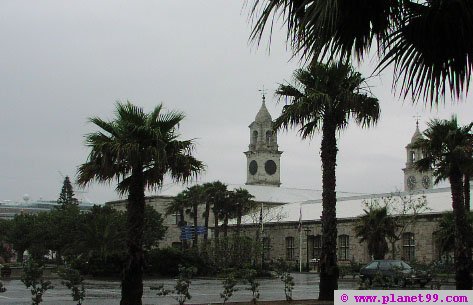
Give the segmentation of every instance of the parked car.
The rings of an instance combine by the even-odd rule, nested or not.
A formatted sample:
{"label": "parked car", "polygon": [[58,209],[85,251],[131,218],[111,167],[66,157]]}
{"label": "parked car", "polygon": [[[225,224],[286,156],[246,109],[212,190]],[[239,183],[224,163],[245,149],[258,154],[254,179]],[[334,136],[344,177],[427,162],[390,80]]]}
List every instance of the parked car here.
{"label": "parked car", "polygon": [[379,277],[383,280],[389,280],[400,286],[404,287],[407,285],[420,285],[420,287],[424,287],[432,278],[431,274],[427,271],[415,270],[405,262],[401,260],[375,260],[360,269],[360,278],[364,283],[367,279],[371,285],[375,277]]}

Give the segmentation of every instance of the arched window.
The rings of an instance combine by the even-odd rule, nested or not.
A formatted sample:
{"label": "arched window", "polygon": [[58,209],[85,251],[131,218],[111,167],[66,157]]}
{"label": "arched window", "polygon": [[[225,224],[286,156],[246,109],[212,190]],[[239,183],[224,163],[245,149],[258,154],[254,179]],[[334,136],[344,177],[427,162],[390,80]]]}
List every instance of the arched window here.
{"label": "arched window", "polygon": [[410,156],[411,162],[415,162],[416,160],[416,156],[415,151],[411,151],[410,154]]}
{"label": "arched window", "polygon": [[294,237],[287,237],[285,238],[286,248],[286,260],[290,261],[294,260],[294,251],[295,247],[294,246]]}
{"label": "arched window", "polygon": [[255,131],[253,131],[252,138],[252,144],[256,144],[257,142],[258,137],[258,133],[255,129]]}
{"label": "arched window", "polygon": [[266,134],[266,145],[270,145],[272,142],[273,132],[271,131],[267,131]]}
{"label": "arched window", "polygon": [[407,233],[403,233],[402,238],[403,255],[403,259],[407,261],[413,261],[415,258],[415,238],[414,234],[410,232],[405,232]]}
{"label": "arched window", "polygon": [[338,260],[349,260],[350,256],[349,255],[349,236],[347,235],[340,235],[338,238]]}

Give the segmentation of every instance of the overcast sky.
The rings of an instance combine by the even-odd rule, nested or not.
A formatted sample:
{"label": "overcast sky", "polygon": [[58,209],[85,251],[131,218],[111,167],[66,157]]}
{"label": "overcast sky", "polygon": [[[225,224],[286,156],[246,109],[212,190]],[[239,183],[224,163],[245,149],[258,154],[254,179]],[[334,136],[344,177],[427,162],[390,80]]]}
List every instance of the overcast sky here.
{"label": "overcast sky", "polygon": [[[183,138],[195,138],[196,156],[207,164],[206,172],[200,177],[201,181],[220,180],[227,183],[244,183],[246,178],[246,158],[243,153],[249,146],[249,126],[261,105],[260,87],[268,88],[267,106],[274,119],[280,112],[282,104],[277,104],[273,95],[278,83],[292,80],[291,73],[301,65],[284,46],[284,31],[275,32],[270,55],[265,44],[258,48],[248,42],[251,27],[248,20],[249,9],[241,1],[215,0],[176,1],[152,0],[121,1],[8,0],[0,2],[0,131],[0,200],[21,201],[24,194],[29,194],[31,200],[57,200],[64,175],[75,176],[78,165],[86,161],[88,150],[84,143],[84,135],[97,129],[86,121],[89,116],[113,119],[115,102],[129,100],[149,111],[161,102],[169,109],[182,110],[187,116],[180,129]],[[369,81],[374,95],[380,99],[382,115],[378,125],[370,130],[363,130],[354,124],[340,134],[337,174],[337,191],[342,192],[367,193],[388,192],[403,188],[403,168],[406,156],[404,148],[415,130],[415,115],[421,115],[421,128],[425,127],[425,121],[434,117],[447,118],[455,112],[463,124],[473,120],[471,97],[453,105],[449,102],[433,110],[421,104],[413,105],[410,100],[403,101],[391,89],[391,71],[386,71],[379,77],[372,77]],[[294,131],[279,134],[279,148],[284,152],[281,159],[281,179],[284,187],[321,189],[320,136],[302,142]],[[94,184],[78,196],[99,203],[118,198],[112,186]],[[372,63],[357,67],[367,76],[372,72]]]}

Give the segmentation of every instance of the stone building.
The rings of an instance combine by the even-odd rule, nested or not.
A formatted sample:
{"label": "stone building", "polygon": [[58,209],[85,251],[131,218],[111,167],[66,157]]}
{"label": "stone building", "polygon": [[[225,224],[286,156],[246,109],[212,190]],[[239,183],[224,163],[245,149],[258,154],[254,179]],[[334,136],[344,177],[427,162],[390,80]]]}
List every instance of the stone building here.
{"label": "stone building", "polygon": [[[257,236],[255,232],[263,227],[263,231],[258,232],[258,236],[262,236],[264,259],[268,261],[281,258],[289,262],[308,264],[317,260],[321,250],[321,225],[320,218],[322,210],[321,191],[289,188],[281,187],[280,176],[282,175],[280,157],[282,153],[279,149],[276,135],[271,129],[272,118],[265,105],[264,96],[262,104],[253,122],[249,125],[250,133],[250,143],[245,153],[246,159],[247,176],[245,185],[228,185],[228,189],[245,188],[263,208],[263,226],[259,222],[260,208],[243,218],[243,234],[253,237]],[[373,194],[365,196],[346,196],[337,198],[338,240],[338,259],[341,265],[347,264],[351,261],[366,262],[371,260],[365,243],[360,243],[354,232],[354,226],[363,212],[367,202],[390,200],[397,201],[399,205],[404,202],[423,201],[426,207],[414,222],[407,223],[399,233],[399,240],[395,243],[396,257],[411,261],[430,262],[439,258],[439,252],[434,238],[438,227],[438,221],[444,212],[451,211],[451,197],[449,188],[433,189],[432,172],[419,173],[412,164],[422,156],[422,151],[413,147],[413,143],[422,135],[417,125],[410,142],[406,147],[406,165],[404,169],[404,191],[393,194]],[[163,215],[167,204],[180,192],[189,186],[173,185],[160,191],[158,196],[147,197],[146,203],[151,205]],[[178,215],[169,215],[164,218],[168,228],[165,238],[159,247],[181,246],[180,235],[181,229],[178,225]],[[120,209],[125,209],[126,200],[106,203]],[[212,238],[213,227],[209,227],[209,238]],[[199,224],[203,226],[203,218],[200,214]],[[188,223],[192,223],[189,216],[185,216]],[[213,226],[213,218],[208,223]]]}

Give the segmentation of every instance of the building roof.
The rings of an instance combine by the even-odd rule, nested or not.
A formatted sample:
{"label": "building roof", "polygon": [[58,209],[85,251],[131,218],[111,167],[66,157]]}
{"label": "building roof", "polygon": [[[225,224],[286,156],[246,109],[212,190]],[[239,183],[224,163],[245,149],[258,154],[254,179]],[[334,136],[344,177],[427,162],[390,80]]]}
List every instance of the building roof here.
{"label": "building roof", "polygon": [[409,144],[412,144],[416,142],[417,140],[422,138],[423,137],[421,132],[420,132],[418,123],[417,121],[416,128],[416,129],[411,139],[411,143]]}
{"label": "building roof", "polygon": [[267,122],[271,122],[272,120],[271,116],[265,105],[265,99],[263,96],[263,99],[261,107],[258,112],[255,118],[255,122],[262,123]]}
{"label": "building roof", "polygon": [[[394,193],[373,194],[364,196],[356,196],[337,198],[337,207],[336,211],[338,219],[345,219],[356,218],[364,214],[364,210],[366,207],[364,203],[373,200],[382,201],[383,198],[393,197],[403,198],[406,200],[414,200],[421,199],[425,196],[427,208],[420,213],[425,214],[435,214],[452,211],[450,188],[441,188],[437,189],[411,193],[406,192]],[[271,208],[272,212],[267,213],[272,216],[264,223],[287,222],[298,222],[301,214],[302,221],[320,221],[322,210],[322,202],[320,198],[317,200],[311,200],[289,203],[279,207]],[[259,220],[253,215],[249,215],[242,218],[242,224],[251,224]]]}
{"label": "building roof", "polygon": [[[285,204],[294,202],[298,202],[310,200],[316,200],[321,198],[322,190],[288,188],[266,185],[256,185],[234,184],[229,184],[227,189],[232,190],[239,188],[245,189],[256,198],[252,199],[259,202],[275,204]],[[162,189],[158,194],[160,196],[175,196],[191,185],[172,184]]]}

